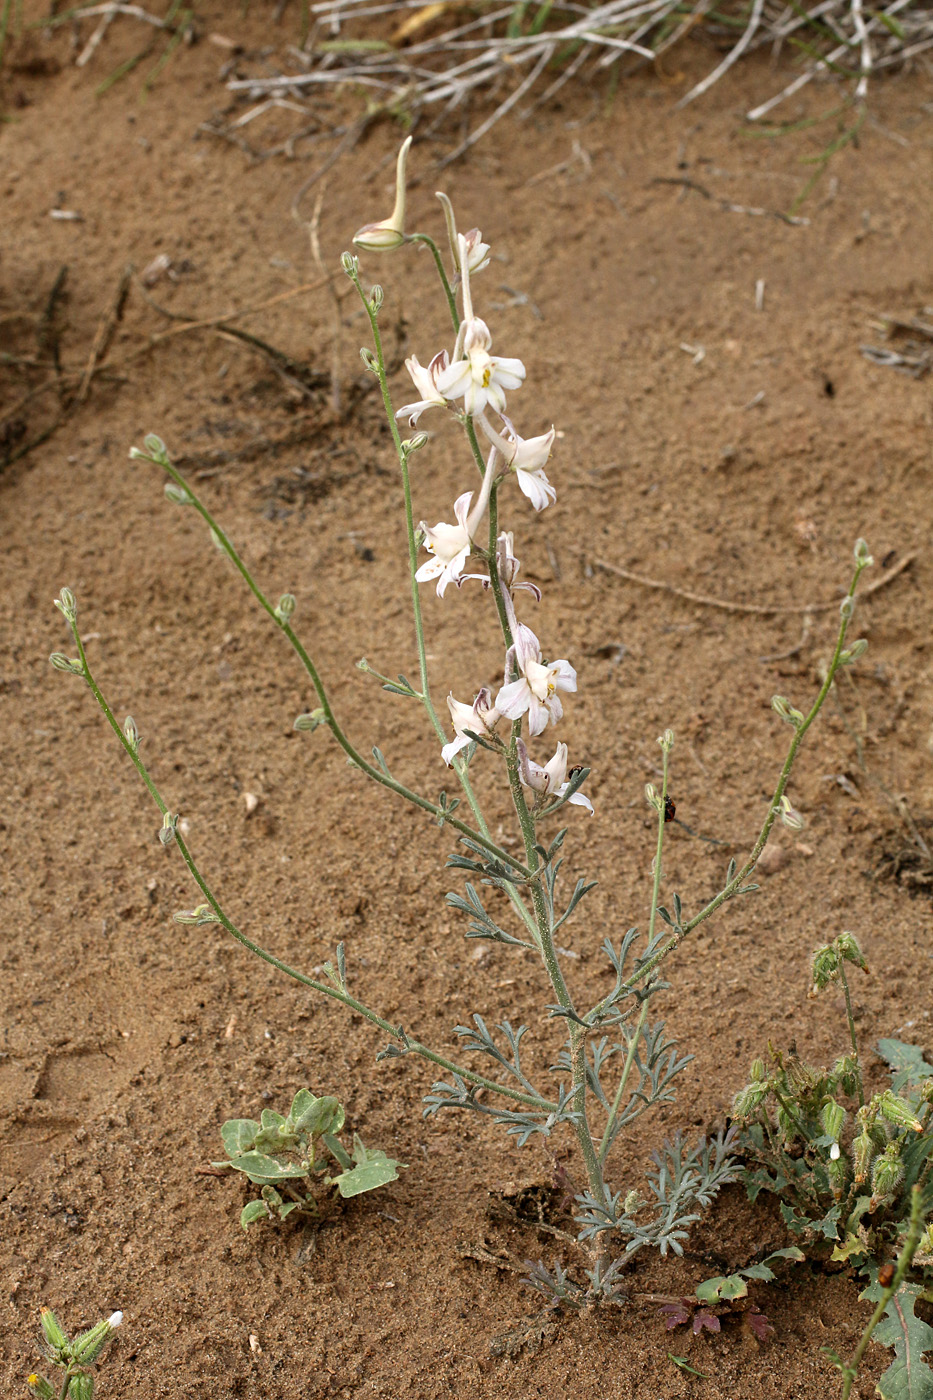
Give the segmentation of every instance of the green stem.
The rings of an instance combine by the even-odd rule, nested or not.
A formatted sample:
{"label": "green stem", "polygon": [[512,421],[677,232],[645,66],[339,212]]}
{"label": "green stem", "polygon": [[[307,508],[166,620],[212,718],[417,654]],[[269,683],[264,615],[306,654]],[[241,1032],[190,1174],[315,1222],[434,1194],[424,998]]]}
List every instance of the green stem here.
{"label": "green stem", "polygon": [[[331,998],[363,1016],[412,1052],[473,1084],[542,1112],[554,1112],[558,1105],[537,1095],[525,1094],[497,1083],[436,1053],[420,1042],[406,1035],[401,1029],[341,989],[307,976],[256,944],[236,927],[223,910],[198,868],[183,837],[175,827],[174,838],[191,876],[210,906],[217,920],[233,938],[255,955],[302,985]],[[77,632],[76,624],[72,621],[71,625],[80,654],[86,680],[111,726],[145,782],[163,817],[169,810],[140,759],[122,731],[107,701],[93,677]]]}
{"label": "green stem", "polygon": [[433,256],[438,274],[446,297],[455,335],[460,331],[460,319],[457,308],[456,298],[446,274],[441,254],[434,240],[427,234],[417,233],[410,236],[410,241],[422,243],[429,248]]}
{"label": "green stem", "polygon": [[892,1298],[900,1287],[911,1265],[920,1241],[923,1222],[922,1192],[919,1186],[913,1186],[911,1196],[911,1212],[908,1230],[891,1284],[884,1290],[850,1361],[843,1368],[843,1384],[841,1400],[848,1400],[860,1365],[873,1333],[884,1314]]}
{"label": "green stem", "polygon": [[850,619],[857,584],[866,563],[859,560],[852,580],[841,606],[843,615],[833,656],[822,686],[810,711],[796,727],[761,831],[747,860],[730,882],[693,918],[622,984],[622,991],[631,989],[673,952],[690,933],[739,892],[746,879],[751,875],[766,844],[771,830],[780,810],[781,801],[803,738],[821,709],[838,670]]}
{"label": "green stem", "polygon": [[[630,1040],[627,1054],[620,1081],[605,1128],[599,1153],[600,1165],[604,1164],[614,1136],[615,1124],[634,1061],[639,1040],[646,1022],[649,998],[645,994],[636,1026]],[[668,785],[669,765],[669,747],[665,742],[662,746],[662,790],[658,813],[658,826],[656,852],[654,862],[652,895],[648,931],[647,946],[650,947],[653,939],[659,899],[665,826],[665,809]]]}
{"label": "green stem", "polygon": [[857,1037],[855,1027],[850,991],[843,960],[840,956],[837,963],[844,992],[848,1024],[854,1059],[859,1102],[860,1107],[864,1107],[865,1101]]}

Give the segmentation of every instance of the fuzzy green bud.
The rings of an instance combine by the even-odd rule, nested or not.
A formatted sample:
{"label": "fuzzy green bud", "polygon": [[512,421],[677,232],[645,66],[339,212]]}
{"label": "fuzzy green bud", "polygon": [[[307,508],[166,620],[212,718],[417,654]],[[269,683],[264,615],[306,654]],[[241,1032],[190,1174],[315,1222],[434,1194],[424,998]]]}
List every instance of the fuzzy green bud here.
{"label": "fuzzy green bud", "polygon": [[858,538],[854,548],[854,556],[856,564],[863,568],[873,565],[874,561],[870,554],[867,542],[862,538]]}
{"label": "fuzzy green bud", "polygon": [[812,1093],[819,1081],[819,1076],[818,1072],[801,1060],[797,1054],[787,1054],[784,1067],[790,1087],[797,1098],[802,1098]]}
{"label": "fuzzy green bud", "polygon": [[734,1097],[731,1110],[733,1118],[746,1119],[754,1114],[766,1096],[768,1091],[767,1083],[757,1082],[752,1082],[739,1091]]}
{"label": "fuzzy green bud", "polygon": [[79,675],[84,675],[84,669],[80,660],[69,658],[62,653],[57,652],[50,655],[49,660],[53,667],[60,672],[69,673]]}
{"label": "fuzzy green bud", "polygon": [[834,942],[841,958],[856,965],[864,971],[868,971],[868,964],[853,934],[845,930]]}
{"label": "fuzzy green bud", "polygon": [[167,482],[164,487],[164,494],[167,500],[172,503],[177,505],[186,506],[192,504],[192,498],[189,492],[183,487],[178,486],[175,482]]}
{"label": "fuzzy green bud", "polygon": [[72,1377],[67,1394],[68,1400],[93,1400],[94,1388],[94,1380],[92,1375],[84,1373]]}
{"label": "fuzzy green bud", "polygon": [[373,314],[377,316],[383,304],[385,294],[383,287],[379,284],[374,284],[371,290],[370,297],[370,304]]}
{"label": "fuzzy green bud", "polygon": [[65,1350],[69,1344],[69,1339],[61,1327],[53,1311],[44,1305],[40,1310],[40,1321],[44,1335],[50,1347],[60,1352]]}
{"label": "fuzzy green bud", "polygon": [[56,1400],[57,1392],[46,1378],[34,1373],[27,1377],[26,1384],[31,1395],[38,1397],[38,1400]]}
{"label": "fuzzy green bud", "polygon": [[750,1067],[750,1078],[752,1082],[757,1084],[765,1081],[767,1077],[765,1065],[761,1057],[754,1059]]}
{"label": "fuzzy green bud", "polygon": [[657,812],[661,812],[661,800],[653,784],[647,783],[644,790],[646,800]]}
{"label": "fuzzy green bud", "polygon": [[831,1158],[825,1165],[834,1199],[839,1200],[843,1197],[848,1188],[851,1175],[851,1168],[848,1160],[843,1154],[835,1158]]}
{"label": "fuzzy green bud", "polygon": [[404,440],[401,445],[402,449],[406,456],[423,449],[429,440],[428,434],[424,432],[419,432],[410,439]]}
{"label": "fuzzy green bud", "polygon": [[162,439],[154,434],[148,434],[144,439],[144,447],[149,454],[154,458],[163,459],[168,456],[166,446]]}
{"label": "fuzzy green bud", "polygon": [[340,261],[342,270],[352,280],[357,276],[359,261],[355,256],[350,253],[345,251],[341,255]]}
{"label": "fuzzy green bud", "polygon": [[921,1131],[922,1125],[911,1104],[890,1090],[876,1097],[877,1106],[882,1116],[889,1122],[898,1127],[906,1128],[917,1132]]}
{"label": "fuzzy green bud", "polygon": [[847,622],[853,617],[856,606],[856,599],[854,595],[848,595],[842,599],[839,607],[840,617]]}
{"label": "fuzzy green bud", "polygon": [[284,625],[288,624],[295,611],[297,605],[297,601],[294,595],[290,593],[285,593],[281,597],[274,613],[277,620]]}
{"label": "fuzzy green bud", "polygon": [[360,357],[365,368],[370,372],[378,375],[378,361],[373,351],[368,347],[361,347],[360,352]]}
{"label": "fuzzy green bud", "polygon": [[163,815],[162,827],[159,832],[159,838],[164,846],[169,846],[175,838],[178,815],[167,812]]}
{"label": "fuzzy green bud", "polygon": [[876,1160],[872,1173],[872,1210],[880,1204],[890,1202],[904,1177],[904,1166],[900,1159],[900,1145],[893,1141]]}
{"label": "fuzzy green bud", "polygon": [[623,1211],[626,1216],[634,1215],[640,1208],[643,1203],[640,1195],[637,1189],[632,1189],[626,1195],[623,1202]]}
{"label": "fuzzy green bud", "polygon": [[669,728],[665,730],[663,735],[659,737],[657,741],[659,745],[665,753],[670,753],[674,745],[675,739],[674,731]]}
{"label": "fuzzy green bud", "polygon": [[838,1143],[845,1122],[846,1114],[845,1109],[831,1097],[823,1106],[820,1116],[824,1134],[832,1139],[834,1143]]}
{"label": "fuzzy green bud", "polygon": [[872,1160],[875,1154],[875,1146],[870,1131],[865,1126],[855,1137],[852,1144],[852,1159],[856,1184],[860,1185],[867,1180]]}

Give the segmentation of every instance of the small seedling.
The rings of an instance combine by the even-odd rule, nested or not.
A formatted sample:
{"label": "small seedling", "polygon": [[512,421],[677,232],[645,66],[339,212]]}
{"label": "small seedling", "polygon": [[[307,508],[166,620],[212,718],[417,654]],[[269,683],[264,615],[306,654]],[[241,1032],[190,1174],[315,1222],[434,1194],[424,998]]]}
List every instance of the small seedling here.
{"label": "small seedling", "polygon": [[[397,1179],[399,1163],[378,1149],[367,1149],[356,1133],[349,1153],[337,1137],[345,1121],[345,1111],[334,1096],[315,1097],[308,1089],[298,1091],[286,1116],[267,1109],[262,1111],[260,1123],[250,1119],[227,1120],[220,1131],[228,1159],[212,1165],[244,1172],[250,1182],[261,1187],[260,1198],[246,1204],[239,1220],[245,1230],[254,1221],[278,1216],[281,1222],[294,1212],[317,1216],[320,1208],[314,1186],[335,1187],[343,1198],[351,1197],[375,1189]],[[335,1163],[340,1170],[332,1176]]]}
{"label": "small seedling", "polygon": [[89,1369],[95,1363],[115,1331],[122,1324],[123,1314],[119,1310],[71,1340],[50,1308],[42,1307],[40,1311],[42,1334],[39,1340],[39,1347],[47,1361],[62,1372],[55,1384],[36,1372],[29,1375],[26,1382],[29,1394],[42,1400],[94,1400],[94,1378]]}

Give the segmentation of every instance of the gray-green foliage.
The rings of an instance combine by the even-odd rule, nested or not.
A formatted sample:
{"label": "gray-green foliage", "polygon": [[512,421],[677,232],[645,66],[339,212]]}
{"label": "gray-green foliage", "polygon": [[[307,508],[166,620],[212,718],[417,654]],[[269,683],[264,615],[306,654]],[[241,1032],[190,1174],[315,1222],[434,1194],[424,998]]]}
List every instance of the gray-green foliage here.
{"label": "gray-green foliage", "polygon": [[282,1221],[295,1211],[316,1215],[319,1208],[314,1186],[336,1187],[342,1197],[351,1197],[375,1189],[397,1179],[399,1163],[378,1149],[367,1149],[355,1133],[352,1149],[348,1152],[337,1136],[345,1122],[345,1111],[336,1098],[329,1096],[315,1097],[307,1088],[297,1092],[287,1115],[264,1109],[259,1122],[249,1119],[227,1120],[220,1131],[227,1159],[213,1164],[219,1168],[227,1167],[244,1173],[250,1182],[261,1187],[260,1197],[246,1204],[239,1220],[244,1229],[257,1220],[277,1216]]}

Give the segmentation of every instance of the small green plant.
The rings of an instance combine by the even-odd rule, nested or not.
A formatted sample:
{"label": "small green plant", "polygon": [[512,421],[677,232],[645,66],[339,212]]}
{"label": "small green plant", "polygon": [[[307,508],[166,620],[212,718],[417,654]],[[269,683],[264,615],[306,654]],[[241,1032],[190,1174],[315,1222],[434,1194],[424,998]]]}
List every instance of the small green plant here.
{"label": "small green plant", "polygon": [[[336,1187],[342,1197],[353,1197],[397,1179],[399,1163],[380,1150],[366,1148],[356,1133],[349,1153],[337,1136],[344,1124],[346,1112],[334,1096],[315,1097],[307,1088],[298,1091],[286,1116],[267,1109],[262,1111],[260,1123],[250,1119],[227,1120],[220,1131],[227,1159],[213,1164],[217,1168],[230,1168],[244,1173],[250,1182],[261,1187],[260,1198],[246,1204],[239,1219],[244,1230],[255,1221],[277,1216],[281,1222],[294,1212],[317,1216],[319,1209],[315,1186]],[[339,1170],[331,1175],[335,1163]]]}
{"label": "small green plant", "polygon": [[[753,1062],[750,1081],[735,1097],[732,1114],[743,1125],[739,1143],[747,1164],[743,1176],[751,1200],[764,1189],[778,1195],[783,1220],[810,1253],[851,1264],[871,1279],[863,1298],[878,1302],[884,1290],[890,1255],[899,1250],[902,1261],[918,1210],[921,1222],[933,1206],[933,1069],[919,1048],[894,1039],[882,1039],[876,1048],[891,1070],[891,1086],[866,1097],[846,966],[867,970],[867,963],[853,934],[845,932],[814,953],[811,996],[838,982],[844,991],[851,1046],[828,1070],[806,1065],[793,1047],[784,1053],[769,1043],[768,1058]],[[898,1358],[879,1385],[885,1400],[933,1400],[933,1374],[919,1358],[933,1343],[933,1331],[912,1312],[917,1298],[931,1298],[930,1290],[906,1280],[902,1270],[888,1322],[876,1332],[876,1339],[894,1347]],[[909,1260],[933,1272],[933,1226],[918,1229]],[[911,1387],[900,1389],[901,1351],[910,1355]]]}
{"label": "small green plant", "polygon": [[40,1311],[42,1334],[39,1340],[39,1347],[47,1361],[62,1372],[55,1384],[36,1372],[29,1375],[26,1382],[29,1394],[42,1400],[94,1400],[94,1378],[89,1369],[96,1362],[115,1331],[122,1324],[123,1312],[116,1312],[70,1340],[51,1308],[42,1307]]}

